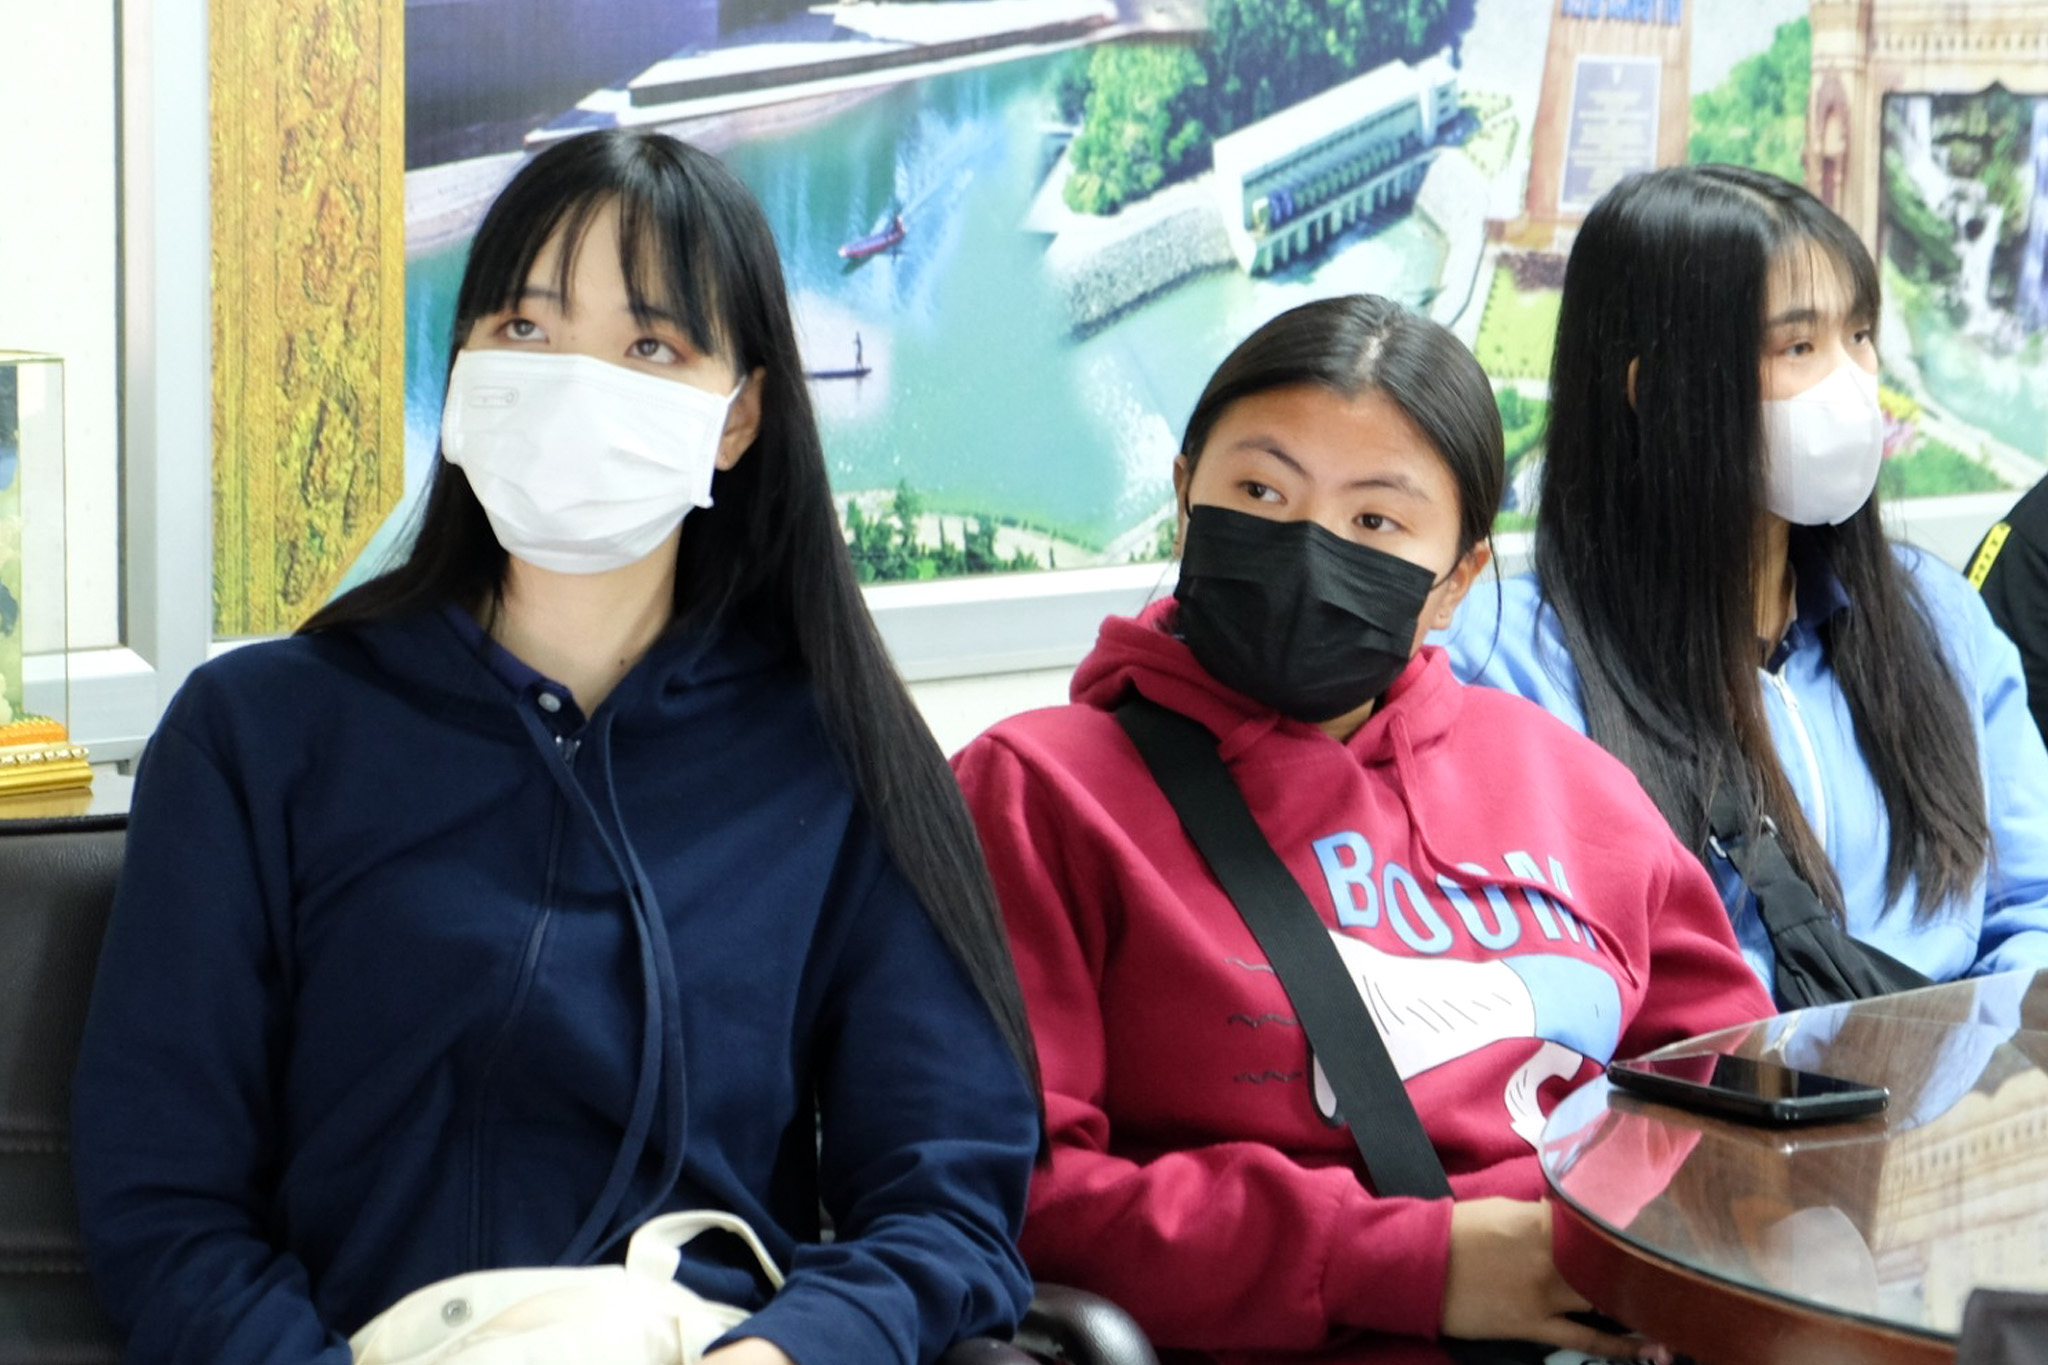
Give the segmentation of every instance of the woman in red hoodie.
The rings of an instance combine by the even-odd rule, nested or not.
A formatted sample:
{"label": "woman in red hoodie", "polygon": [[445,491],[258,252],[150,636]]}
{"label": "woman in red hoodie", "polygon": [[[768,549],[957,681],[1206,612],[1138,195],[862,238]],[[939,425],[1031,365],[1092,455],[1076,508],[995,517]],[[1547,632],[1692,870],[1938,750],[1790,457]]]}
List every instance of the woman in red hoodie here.
{"label": "woman in red hoodie", "polygon": [[[1556,1274],[1535,1146],[1548,1108],[1611,1059],[1772,1012],[1769,1000],[1737,951],[1715,889],[1622,764],[1534,705],[1458,682],[1424,633],[1444,625],[1483,567],[1504,477],[1501,430],[1487,378],[1445,330],[1378,297],[1324,299],[1280,315],[1239,345],[1211,379],[1193,411],[1174,471],[1183,557],[1176,594],[1131,619],[1109,618],[1072,684],[1072,704],[1006,720],[954,759],[996,878],[1043,1064],[1053,1154],[1034,1184],[1022,1245],[1035,1274],[1104,1293],[1128,1308],[1158,1344],[1230,1361],[1443,1361],[1437,1337],[1522,1339],[1610,1355],[1657,1351],[1565,1316],[1586,1306]],[[1325,919],[1450,1178],[1452,1200],[1376,1196],[1279,981],[1120,726],[1113,709],[1132,691],[1207,728],[1264,834]]]}

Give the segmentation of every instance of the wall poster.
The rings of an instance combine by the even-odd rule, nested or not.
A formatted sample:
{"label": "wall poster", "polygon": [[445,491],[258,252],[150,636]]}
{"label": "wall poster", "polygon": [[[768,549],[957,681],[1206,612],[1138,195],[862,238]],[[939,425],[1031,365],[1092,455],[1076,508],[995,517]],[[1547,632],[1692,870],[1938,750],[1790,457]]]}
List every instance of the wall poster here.
{"label": "wall poster", "polygon": [[398,546],[433,455],[454,294],[473,227],[496,190],[534,149],[586,127],[662,127],[719,153],[757,193],[780,240],[845,526],[863,575],[871,581],[1152,561],[1169,548],[1171,457],[1199,384],[1232,344],[1275,312],[1317,295],[1371,289],[1429,312],[1471,345],[1496,384],[1512,469],[1503,526],[1525,525],[1547,402],[1548,356],[1565,256],[1585,208],[1625,173],[1690,159],[1739,161],[1807,182],[1879,250],[1886,284],[1883,399],[1890,421],[1884,489],[1898,497],[2026,487],[2048,466],[2048,0],[1979,0],[1932,9],[1906,0],[1715,0],[1710,19],[1701,0],[852,0],[408,0],[404,7],[404,497],[353,527],[344,587]]}

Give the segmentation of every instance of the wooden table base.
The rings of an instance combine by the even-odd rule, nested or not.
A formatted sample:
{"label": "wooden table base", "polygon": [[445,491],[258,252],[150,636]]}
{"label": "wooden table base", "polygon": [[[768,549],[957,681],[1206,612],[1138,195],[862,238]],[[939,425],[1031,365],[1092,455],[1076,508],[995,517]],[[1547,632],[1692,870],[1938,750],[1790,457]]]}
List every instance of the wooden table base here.
{"label": "wooden table base", "polygon": [[1678,1264],[1637,1250],[1574,1211],[1567,1202],[1555,1201],[1554,1249],[1557,1263],[1566,1280],[1601,1311],[1704,1365],[1955,1365],[1955,1343],[1810,1308],[1705,1277]]}

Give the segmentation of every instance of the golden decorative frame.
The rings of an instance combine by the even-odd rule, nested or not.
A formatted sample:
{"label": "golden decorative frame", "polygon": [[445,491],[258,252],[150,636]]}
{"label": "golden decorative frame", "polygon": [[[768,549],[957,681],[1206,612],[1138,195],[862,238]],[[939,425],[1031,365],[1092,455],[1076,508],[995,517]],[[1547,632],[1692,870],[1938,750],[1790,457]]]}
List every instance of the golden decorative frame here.
{"label": "golden decorative frame", "polygon": [[214,630],[221,637],[289,631],[322,603],[404,490],[404,0],[210,0],[213,340]]}

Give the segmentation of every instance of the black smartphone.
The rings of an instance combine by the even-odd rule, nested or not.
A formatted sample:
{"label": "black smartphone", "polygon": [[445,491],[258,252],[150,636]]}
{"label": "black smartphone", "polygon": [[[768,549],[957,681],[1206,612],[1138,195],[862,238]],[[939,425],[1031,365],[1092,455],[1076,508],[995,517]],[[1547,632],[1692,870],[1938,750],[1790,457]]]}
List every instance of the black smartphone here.
{"label": "black smartphone", "polygon": [[1751,1123],[1784,1125],[1859,1117],[1881,1113],[1889,1103],[1888,1089],[1754,1059],[1714,1053],[1614,1062],[1607,1071],[1613,1085],[1648,1098]]}

